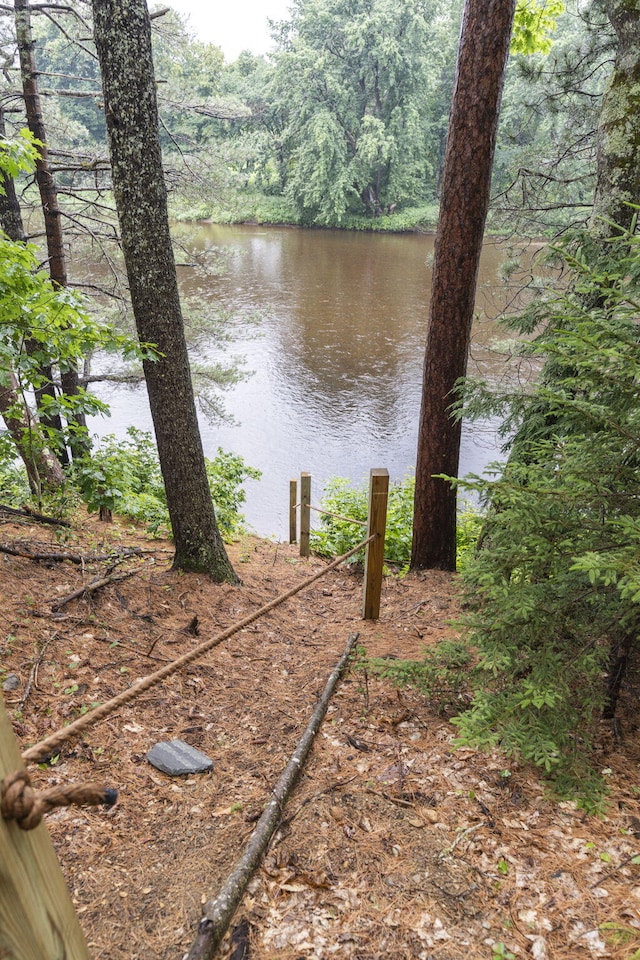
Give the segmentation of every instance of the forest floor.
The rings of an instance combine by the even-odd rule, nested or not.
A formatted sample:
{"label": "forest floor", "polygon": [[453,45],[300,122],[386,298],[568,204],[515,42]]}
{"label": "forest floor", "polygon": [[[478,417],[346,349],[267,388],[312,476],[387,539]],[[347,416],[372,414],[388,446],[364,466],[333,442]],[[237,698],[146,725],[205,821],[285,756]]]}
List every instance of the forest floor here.
{"label": "forest floor", "polygon": [[[607,808],[600,817],[553,799],[535,771],[500,755],[453,748],[454,729],[419,693],[367,675],[356,662],[341,682],[271,847],[236,914],[234,945],[226,940],[220,956],[259,960],[416,958],[441,960],[515,958],[640,958],[640,830],[640,739],[637,704],[621,718],[622,739],[615,741],[604,730],[600,761],[611,784]],[[29,768],[38,786],[94,779],[119,789],[119,800],[113,808],[64,808],[48,815],[47,822],[94,960],[180,960],[194,939],[203,903],[214,896],[240,852],[307,723],[320,691],[354,630],[368,655],[419,658],[424,645],[456,633],[450,623],[459,610],[456,576],[435,572],[385,579],[380,620],[360,621],[362,577],[356,569],[339,568],[64,747],[47,764]],[[86,705],[101,702],[255,610],[326,565],[318,559],[301,560],[294,546],[246,537],[229,548],[242,586],[216,585],[203,577],[172,572],[170,546],[126,525],[83,518],[64,532],[15,520],[1,523],[0,544],[85,554],[83,564],[0,556],[0,679],[17,738],[23,750],[78,715]],[[155,743],[179,737],[214,759],[213,772],[173,779],[151,766],[145,756]],[[51,605],[110,566],[91,557],[130,546],[144,550],[117,567],[136,574],[53,611]]]}

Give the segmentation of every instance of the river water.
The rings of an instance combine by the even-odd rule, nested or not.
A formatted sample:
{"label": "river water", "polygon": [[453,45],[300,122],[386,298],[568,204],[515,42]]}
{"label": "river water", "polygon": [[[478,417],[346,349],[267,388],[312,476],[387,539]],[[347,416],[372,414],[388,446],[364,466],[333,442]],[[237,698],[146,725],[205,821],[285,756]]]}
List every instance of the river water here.
{"label": "river water", "polygon": [[[200,418],[205,454],[214,457],[217,447],[237,453],[263,472],[262,481],[247,483],[246,518],[259,535],[287,536],[289,480],[307,470],[313,477],[312,503],[318,503],[325,480],[338,475],[358,483],[366,479],[371,467],[387,467],[393,480],[404,477],[415,464],[425,331],[430,290],[433,237],[415,234],[387,235],[277,227],[200,225],[177,229],[190,262],[199,254],[224,250],[224,270],[204,280],[198,269],[183,265],[178,271],[183,295],[197,298],[205,312],[227,311],[235,338],[229,355],[242,355],[251,376],[224,394],[225,406],[238,423],[213,425]],[[504,367],[504,359],[489,348],[496,331],[494,319],[510,295],[498,272],[506,254],[499,244],[487,243],[483,251],[469,372],[497,378]],[[145,391],[102,387],[99,394],[111,404],[112,418],[92,425],[96,432],[123,435],[128,425],[152,429]],[[498,443],[492,423],[473,424],[463,430],[460,473],[481,472],[487,463],[498,458]],[[213,359],[220,355],[215,342],[206,350]]]}

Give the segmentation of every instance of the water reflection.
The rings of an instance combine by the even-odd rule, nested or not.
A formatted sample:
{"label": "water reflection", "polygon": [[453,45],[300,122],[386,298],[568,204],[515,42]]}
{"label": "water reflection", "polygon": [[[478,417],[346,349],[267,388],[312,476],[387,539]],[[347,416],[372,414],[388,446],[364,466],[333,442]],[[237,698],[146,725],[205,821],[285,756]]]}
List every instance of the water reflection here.
{"label": "water reflection", "polygon": [[[179,272],[183,294],[201,296],[213,309],[224,308],[236,315],[258,311],[263,317],[259,339],[247,329],[236,348],[255,374],[226,395],[226,404],[241,425],[216,427],[201,423],[206,454],[213,455],[218,445],[240,454],[263,471],[263,480],[248,490],[247,517],[259,534],[284,536],[287,528],[288,481],[305,469],[313,473],[316,503],[324,480],[337,474],[360,482],[373,466],[386,466],[395,479],[407,474],[415,460],[425,329],[433,238],[419,235],[379,235],[277,228],[201,226],[180,229],[182,242],[200,252],[223,246],[228,250],[227,270],[204,285],[195,271],[184,268]],[[479,319],[473,330],[472,372],[493,362],[486,345],[493,331],[491,322],[505,298],[495,293],[502,252],[490,243],[483,254],[478,302]],[[142,391],[108,391],[113,417],[99,427],[100,432],[123,433],[129,423],[148,428],[150,419]],[[462,472],[479,472],[497,453],[492,425],[474,426],[463,434]]]}

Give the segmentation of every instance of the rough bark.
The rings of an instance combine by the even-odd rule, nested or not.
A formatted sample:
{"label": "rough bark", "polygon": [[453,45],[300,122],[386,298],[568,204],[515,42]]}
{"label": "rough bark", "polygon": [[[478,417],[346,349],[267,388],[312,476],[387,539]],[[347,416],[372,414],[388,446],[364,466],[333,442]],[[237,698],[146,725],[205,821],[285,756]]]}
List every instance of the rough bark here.
{"label": "rough bark", "polygon": [[190,374],[169,225],[159,137],[158,116],[151,47],[150,21],[145,0],[93,0],[95,42],[102,71],[105,111],[111,159],[113,187],[120,224],[123,250],[139,340],[155,344],[160,358],[143,363],[175,545],[174,568],[208,573],[217,581],[237,582],[218,530],[209,490]]}
{"label": "rough bark", "polygon": [[[32,34],[29,0],[14,0],[16,32],[24,101],[29,129],[42,144],[39,148],[40,156],[36,163],[36,179],[40,196],[45,228],[49,272],[54,286],[67,287],[67,273],[62,226],[56,186],[49,164],[46,131],[41,106],[37,80],[37,71],[34,54],[34,42]],[[65,365],[60,372],[62,388],[66,395],[73,396],[78,393],[79,381],[77,368],[72,365]],[[87,444],[75,433],[69,443],[73,452],[77,457],[86,452]],[[86,430],[86,416],[77,412],[73,417],[73,424]],[[58,417],[47,424],[61,431],[61,425]],[[68,457],[66,449],[61,444],[61,459],[67,463]]]}
{"label": "rough bark", "polygon": [[449,412],[457,380],[465,376],[480,255],[488,204],[499,111],[516,0],[467,0],[464,12],[445,157],[441,206],[436,237],[433,279],[427,334],[418,445],[411,568],[456,569],[456,494],[447,481],[433,478],[437,473],[456,477],[458,472],[461,425]]}
{"label": "rough bark", "polygon": [[597,179],[591,228],[593,236],[605,238],[612,234],[612,223],[624,229],[630,228],[634,212],[628,204],[640,204],[640,0],[605,0],[604,6],[617,37],[618,42],[614,66],[601,107],[597,138]]}
{"label": "rough bark", "polygon": [[28,421],[29,414],[25,410],[25,404],[21,402],[14,374],[4,374],[6,385],[0,382],[0,411],[6,427],[25,466],[31,492],[39,495],[43,487],[53,490],[64,484],[65,477],[59,462],[46,447],[38,423]]}
{"label": "rough bark", "polygon": [[[0,172],[0,185],[3,189],[0,193],[0,225],[9,238],[15,242],[27,242],[19,202],[17,196],[13,179]],[[0,104],[0,136],[6,137],[6,128],[3,108]]]}

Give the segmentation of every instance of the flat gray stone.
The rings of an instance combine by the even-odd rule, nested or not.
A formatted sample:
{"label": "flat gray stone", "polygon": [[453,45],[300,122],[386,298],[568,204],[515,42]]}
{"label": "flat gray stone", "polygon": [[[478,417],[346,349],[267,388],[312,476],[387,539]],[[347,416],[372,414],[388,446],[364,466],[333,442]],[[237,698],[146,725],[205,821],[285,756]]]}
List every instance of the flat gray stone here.
{"label": "flat gray stone", "polygon": [[146,759],[156,768],[172,776],[206,772],[213,769],[213,761],[203,753],[179,739],[158,743],[148,752]]}
{"label": "flat gray stone", "polygon": [[9,673],[6,678],[2,685],[3,692],[11,692],[17,690],[20,686],[20,680],[18,676],[12,673]]}

